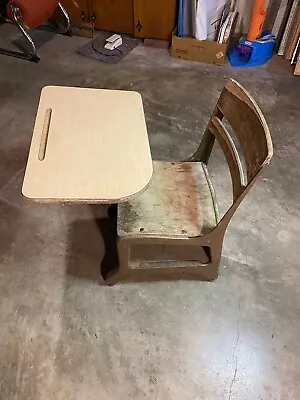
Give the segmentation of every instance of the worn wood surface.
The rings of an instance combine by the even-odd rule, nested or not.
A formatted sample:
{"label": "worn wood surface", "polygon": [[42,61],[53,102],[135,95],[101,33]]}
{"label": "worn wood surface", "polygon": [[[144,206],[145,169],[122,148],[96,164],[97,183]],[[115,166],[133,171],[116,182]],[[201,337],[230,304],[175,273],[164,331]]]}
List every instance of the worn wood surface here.
{"label": "worn wood surface", "polygon": [[138,193],[146,187],[152,177],[152,163],[141,96],[135,92],[74,88],[47,86],[42,91],[23,186],[23,194],[30,199],[42,202],[53,201],[100,203],[117,203],[130,198]]}
{"label": "worn wood surface", "polygon": [[272,157],[273,151],[271,138],[268,126],[263,115],[255,101],[245,89],[234,80],[229,80],[221,93],[215,110],[209,122],[198,149],[189,160],[208,163],[215,138],[217,139],[226,157],[230,170],[233,183],[233,198],[236,199],[241,193],[247,183],[244,176],[240,158],[233,141],[220,120],[226,120],[231,125],[234,134],[239,142],[246,165],[246,174],[248,182],[256,175],[263,163],[268,161]]}
{"label": "worn wood surface", "polygon": [[201,163],[186,162],[182,163],[175,163],[159,161],[154,161],[154,167],[153,178],[150,184],[144,192],[132,200],[118,207],[118,236],[137,235],[141,237],[151,235],[163,237],[194,237],[210,231],[217,225],[217,213],[209,184]]}
{"label": "worn wood surface", "polygon": [[266,160],[271,158],[273,153],[270,132],[264,117],[256,103],[253,99],[241,86],[230,80],[226,85],[220,96],[218,103],[218,107],[231,126],[238,140],[241,147],[246,164],[248,182],[252,179]]}

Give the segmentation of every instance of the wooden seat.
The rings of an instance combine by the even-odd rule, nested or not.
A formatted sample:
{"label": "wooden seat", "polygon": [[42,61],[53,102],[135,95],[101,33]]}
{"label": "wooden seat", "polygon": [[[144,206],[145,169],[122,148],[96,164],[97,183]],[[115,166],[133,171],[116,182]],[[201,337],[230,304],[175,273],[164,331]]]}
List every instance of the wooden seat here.
{"label": "wooden seat", "polygon": [[[109,285],[121,280],[140,281],[185,279],[214,280],[218,275],[224,236],[229,222],[240,204],[272,157],[273,151],[270,133],[264,117],[257,104],[245,89],[237,81],[229,80],[222,91],[213,113],[209,121],[197,151],[190,159],[183,163],[155,162],[153,180],[145,191],[134,199],[118,207],[118,243],[119,267],[103,276]],[[222,218],[218,220],[214,191],[208,177],[207,168],[215,140],[217,140],[224,154],[231,174],[233,202]],[[154,261],[145,263],[142,259],[133,259],[137,248],[146,247],[153,253]],[[166,259],[171,253],[164,249],[175,248],[175,256],[180,254],[181,262],[175,259]],[[163,261],[155,262],[155,254],[159,250],[164,253]],[[235,142],[239,143],[244,162],[242,163]],[[237,141],[234,141],[227,128],[230,125]],[[197,253],[191,249],[202,250]]]}
{"label": "wooden seat", "polygon": [[145,191],[136,198],[123,204],[118,206],[118,236],[123,237],[138,235],[143,236],[154,235],[169,237],[196,237],[212,231],[217,226],[217,212],[211,185],[208,179],[206,168],[202,163],[195,162],[175,163],[159,161],[153,162],[153,177],[151,182]]}

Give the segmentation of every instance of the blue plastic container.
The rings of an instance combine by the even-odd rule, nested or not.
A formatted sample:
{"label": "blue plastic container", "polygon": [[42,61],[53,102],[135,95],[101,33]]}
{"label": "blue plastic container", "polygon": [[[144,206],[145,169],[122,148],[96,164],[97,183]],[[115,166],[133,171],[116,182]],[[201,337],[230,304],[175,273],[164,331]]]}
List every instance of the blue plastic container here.
{"label": "blue plastic container", "polygon": [[257,66],[265,64],[272,56],[276,38],[274,34],[270,34],[267,32],[263,32],[261,38],[255,41],[249,41],[243,37],[236,46],[228,50],[228,57],[230,62],[233,67],[240,68],[244,68]]}

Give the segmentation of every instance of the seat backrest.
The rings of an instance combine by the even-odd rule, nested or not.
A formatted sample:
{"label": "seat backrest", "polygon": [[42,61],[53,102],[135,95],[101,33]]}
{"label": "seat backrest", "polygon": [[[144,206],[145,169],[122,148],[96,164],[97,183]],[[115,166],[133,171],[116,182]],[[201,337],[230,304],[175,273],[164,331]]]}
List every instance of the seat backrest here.
{"label": "seat backrest", "polygon": [[254,177],[265,162],[270,160],[273,154],[273,150],[271,138],[268,126],[264,117],[260,109],[254,100],[246,90],[237,82],[233,80],[229,80],[222,92],[219,100],[217,104],[218,109],[228,121],[238,139],[246,164],[248,182]]}
{"label": "seat backrest", "polygon": [[[232,217],[242,200],[258,178],[259,174],[270,161],[273,154],[273,149],[272,142],[268,126],[263,115],[255,101],[243,87],[237,82],[231,79],[226,84],[222,91],[219,99],[205,131],[199,147],[197,151],[190,159],[190,161],[199,161],[205,164],[208,163],[215,140],[217,140],[226,158],[231,175],[233,192],[233,202],[218,224],[217,229],[225,230]],[[239,148],[243,157],[244,163],[242,163],[237,147]],[[233,134],[233,138],[227,128],[230,124]],[[234,136],[237,140],[233,141]]]}
{"label": "seat backrest", "polygon": [[[273,148],[270,133],[265,119],[261,111],[255,101],[243,87],[236,80],[230,79],[226,84],[222,91],[213,114],[209,122],[198,150],[191,159],[201,161],[207,165],[215,138],[219,143],[221,148],[226,158],[230,171],[233,187],[233,201],[237,200],[248,186],[251,184],[263,167],[269,163],[273,153]],[[243,164],[235,143],[228,130],[226,121],[229,123],[236,138],[243,156],[246,171],[246,178],[243,169]]]}

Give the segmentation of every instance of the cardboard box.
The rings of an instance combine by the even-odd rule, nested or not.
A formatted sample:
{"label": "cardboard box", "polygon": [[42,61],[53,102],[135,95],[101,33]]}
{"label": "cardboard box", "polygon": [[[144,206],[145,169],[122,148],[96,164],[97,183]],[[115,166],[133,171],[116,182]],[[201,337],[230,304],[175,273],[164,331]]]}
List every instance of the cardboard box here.
{"label": "cardboard box", "polygon": [[175,58],[206,63],[220,65],[224,65],[229,41],[225,44],[221,44],[211,40],[198,40],[194,38],[186,37],[178,38],[173,31],[172,40],[171,56]]}

